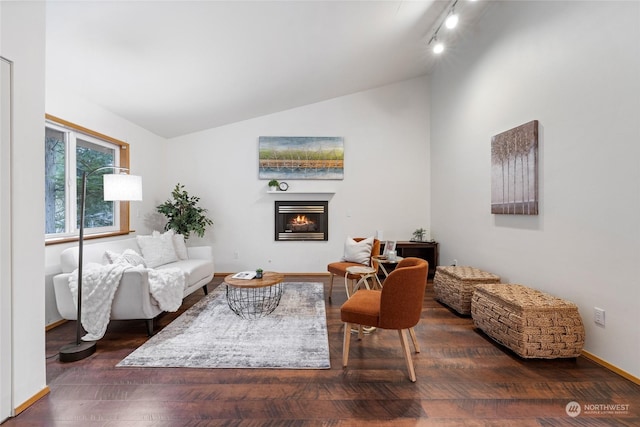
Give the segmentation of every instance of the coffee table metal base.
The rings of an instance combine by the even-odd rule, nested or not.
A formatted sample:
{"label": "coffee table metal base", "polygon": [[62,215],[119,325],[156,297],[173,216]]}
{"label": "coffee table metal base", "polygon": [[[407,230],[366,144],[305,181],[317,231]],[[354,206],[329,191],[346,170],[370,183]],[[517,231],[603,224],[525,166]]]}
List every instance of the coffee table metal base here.
{"label": "coffee table metal base", "polygon": [[226,285],[226,294],[228,305],[232,311],[242,318],[247,319],[256,319],[267,315],[273,312],[279,304],[283,291],[282,283],[278,283],[271,286],[252,288],[242,288],[229,285]]}

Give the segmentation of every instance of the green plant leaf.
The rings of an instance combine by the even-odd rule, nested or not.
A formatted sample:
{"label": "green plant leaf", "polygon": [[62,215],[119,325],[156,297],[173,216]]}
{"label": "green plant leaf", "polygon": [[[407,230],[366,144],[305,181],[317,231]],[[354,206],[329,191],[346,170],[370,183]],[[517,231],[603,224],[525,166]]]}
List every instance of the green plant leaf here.
{"label": "green plant leaf", "polygon": [[207,227],[213,225],[213,221],[206,216],[207,209],[197,206],[200,198],[196,196],[189,196],[188,192],[184,190],[184,186],[178,182],[172,192],[173,200],[169,199],[164,203],[156,207],[157,211],[162,214],[168,219],[164,230],[172,229],[177,233],[184,235],[187,240],[192,232],[198,236],[203,237]]}

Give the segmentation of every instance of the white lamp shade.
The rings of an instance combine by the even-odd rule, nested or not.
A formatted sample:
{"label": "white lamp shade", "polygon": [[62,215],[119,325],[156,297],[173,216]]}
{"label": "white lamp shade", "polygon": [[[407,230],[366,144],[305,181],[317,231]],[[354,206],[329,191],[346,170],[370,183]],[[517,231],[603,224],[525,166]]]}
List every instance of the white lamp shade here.
{"label": "white lamp shade", "polygon": [[141,176],[122,174],[103,174],[104,192],[104,201],[142,201],[142,187]]}

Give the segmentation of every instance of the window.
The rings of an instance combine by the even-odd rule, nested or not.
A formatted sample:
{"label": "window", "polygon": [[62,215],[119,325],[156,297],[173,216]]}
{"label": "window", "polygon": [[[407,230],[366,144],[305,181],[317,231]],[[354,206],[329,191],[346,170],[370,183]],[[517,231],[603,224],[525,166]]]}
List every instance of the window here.
{"label": "window", "polygon": [[[46,114],[45,132],[45,236],[48,243],[67,241],[77,239],[80,219],[80,203],[83,172],[89,173],[103,166],[112,166],[129,167],[128,144]],[[129,202],[112,202],[103,200],[103,173],[114,173],[112,169],[89,174],[87,180],[85,204],[85,237],[101,235],[121,234],[129,232]]]}

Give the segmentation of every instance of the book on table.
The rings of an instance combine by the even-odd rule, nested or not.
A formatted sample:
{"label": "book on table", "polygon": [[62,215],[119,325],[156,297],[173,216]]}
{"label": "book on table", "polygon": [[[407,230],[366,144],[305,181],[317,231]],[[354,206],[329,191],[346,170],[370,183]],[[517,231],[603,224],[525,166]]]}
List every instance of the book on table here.
{"label": "book on table", "polygon": [[256,277],[256,272],[254,271],[242,271],[233,275],[232,278],[237,279],[244,279],[248,280],[252,279]]}

